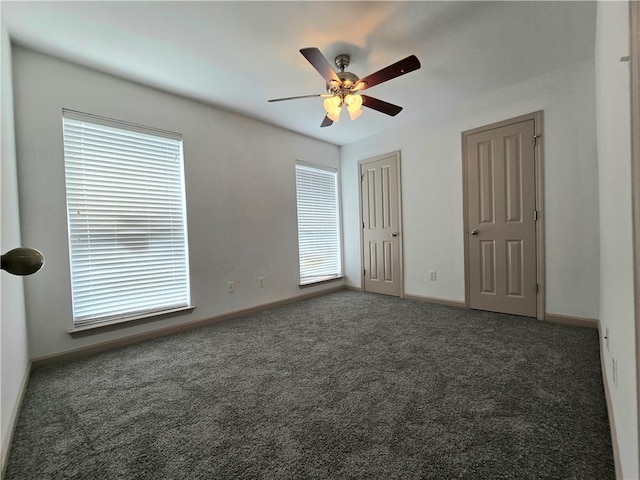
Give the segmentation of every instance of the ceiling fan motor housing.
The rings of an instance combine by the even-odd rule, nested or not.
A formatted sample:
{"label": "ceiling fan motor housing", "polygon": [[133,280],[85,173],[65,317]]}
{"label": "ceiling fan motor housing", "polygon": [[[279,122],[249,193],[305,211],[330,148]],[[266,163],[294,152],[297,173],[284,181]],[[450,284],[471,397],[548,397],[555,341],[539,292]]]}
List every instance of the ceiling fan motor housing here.
{"label": "ceiling fan motor housing", "polygon": [[340,81],[331,80],[326,84],[327,92],[333,95],[339,95],[343,97],[351,92],[359,79],[359,77],[353,73],[343,71],[350,65],[350,55],[346,54],[340,54],[335,57],[334,62],[336,67],[340,69],[340,72],[335,72]]}
{"label": "ceiling fan motor housing", "polygon": [[334,80],[327,82],[327,92],[336,95],[345,95],[350,93],[355,86],[359,79],[358,76],[350,72],[336,72],[336,74],[340,80],[340,82],[337,82]]}

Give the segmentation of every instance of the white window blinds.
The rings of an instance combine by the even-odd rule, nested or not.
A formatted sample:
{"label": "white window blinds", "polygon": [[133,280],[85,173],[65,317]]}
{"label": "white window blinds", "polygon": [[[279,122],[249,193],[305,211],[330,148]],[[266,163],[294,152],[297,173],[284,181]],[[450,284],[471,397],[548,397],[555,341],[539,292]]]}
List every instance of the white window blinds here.
{"label": "white window blinds", "polygon": [[300,283],[304,284],[342,275],[341,255],[337,174],[336,170],[318,166],[313,166],[299,162],[296,165],[296,178],[298,233],[300,273]]}
{"label": "white window blinds", "polygon": [[172,310],[190,306],[190,297],[183,163],[181,135],[147,128],[72,111],[63,110],[64,153],[74,319],[76,326]]}

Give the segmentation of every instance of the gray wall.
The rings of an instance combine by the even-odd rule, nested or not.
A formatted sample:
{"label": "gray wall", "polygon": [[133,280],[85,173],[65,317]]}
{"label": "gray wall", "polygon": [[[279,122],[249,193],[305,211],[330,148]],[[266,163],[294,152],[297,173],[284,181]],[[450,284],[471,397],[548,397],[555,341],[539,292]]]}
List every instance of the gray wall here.
{"label": "gray wall", "polygon": [[[601,333],[609,332],[609,349],[604,349],[603,354],[621,457],[622,479],[640,478],[638,467],[638,435],[636,385],[636,368],[634,314],[631,181],[629,63],[619,61],[621,57],[629,55],[628,2],[598,2],[596,53],[597,129],[600,203],[600,266],[601,274],[600,307]],[[614,382],[614,358],[616,359],[617,381]]]}
{"label": "gray wall", "polygon": [[[598,319],[599,265],[598,207],[596,143],[594,62],[590,60],[568,65],[548,73],[468,101],[460,110],[443,112],[439,120],[404,125],[371,139],[352,143],[342,148],[342,180],[346,283],[359,287],[361,268],[357,161],[395,150],[401,150],[404,246],[405,293],[460,302],[465,299],[462,188],[461,132],[495,122],[540,110],[544,111],[544,207],[546,270],[546,313]],[[437,281],[428,281],[428,270],[437,270]]]}
{"label": "gray wall", "polygon": [[[12,430],[28,370],[28,354],[25,309],[22,277],[15,277],[3,271],[0,274],[0,350],[1,360],[0,387],[1,459],[0,468],[4,466]],[[1,130],[1,218],[0,253],[4,253],[21,245],[18,200],[13,105],[11,51],[9,38],[3,22],[0,18],[1,30]]]}
{"label": "gray wall", "polygon": [[[46,268],[26,286],[30,357],[37,358],[189,321],[203,319],[340,285],[336,283],[299,290],[295,181],[295,159],[338,167],[340,148],[237,115],[74,65],[22,48],[14,48],[14,66],[17,144],[23,241],[42,250],[47,260]],[[74,339],[66,331],[73,326],[66,216],[61,114],[63,107],[176,132],[183,133],[191,276],[192,300],[197,309],[190,315],[161,320]],[[226,282],[236,281],[236,293],[226,293]],[[265,277],[265,288],[257,288],[258,276]]]}

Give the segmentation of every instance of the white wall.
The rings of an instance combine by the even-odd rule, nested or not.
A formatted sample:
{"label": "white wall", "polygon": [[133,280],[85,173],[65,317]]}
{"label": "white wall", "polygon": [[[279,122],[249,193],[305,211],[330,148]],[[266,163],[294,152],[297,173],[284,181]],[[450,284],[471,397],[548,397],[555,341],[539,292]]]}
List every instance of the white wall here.
{"label": "white wall", "polygon": [[[42,250],[46,258],[46,268],[26,286],[30,355],[37,358],[158,328],[213,316],[341,285],[340,282],[300,290],[298,284],[295,159],[338,167],[340,148],[234,114],[77,66],[22,48],[14,48],[14,66],[17,144],[23,241]],[[184,146],[192,295],[196,310],[190,315],[134,325],[108,332],[73,339],[66,331],[73,326],[65,202],[61,113],[62,107],[182,133]],[[226,281],[236,281],[236,293],[226,294]],[[265,288],[256,288],[257,276],[265,276]]]}
{"label": "white wall", "polygon": [[[14,422],[29,366],[23,285],[23,279],[0,271],[0,392],[1,396],[0,427],[0,436],[1,459],[0,468],[4,467]],[[0,254],[21,246],[18,203],[12,84],[11,49],[9,38],[3,22],[0,17],[1,31],[0,45],[1,49],[1,164],[0,175],[1,179],[0,212],[1,223],[0,242]]]}
{"label": "white wall", "polygon": [[[599,2],[597,14],[596,59],[597,124],[600,202],[600,259],[601,281],[600,304],[602,332],[608,327],[610,348],[604,351],[605,364],[619,446],[623,479],[639,479],[636,386],[636,371],[634,314],[631,185],[629,63],[620,62],[620,58],[629,54],[629,18],[627,2]],[[613,384],[613,357],[617,360],[618,381]]]}
{"label": "white wall", "polygon": [[[357,165],[358,160],[401,149],[405,294],[463,302],[465,298],[462,193],[461,132],[505,119],[540,110],[544,110],[544,159],[546,251],[546,312],[597,319],[599,280],[597,168],[596,160],[594,62],[585,60],[467,102],[456,112],[443,112],[441,120],[400,126],[383,135],[342,146],[341,161],[347,285],[360,286],[361,270]],[[437,281],[428,281],[428,270],[437,270]]]}

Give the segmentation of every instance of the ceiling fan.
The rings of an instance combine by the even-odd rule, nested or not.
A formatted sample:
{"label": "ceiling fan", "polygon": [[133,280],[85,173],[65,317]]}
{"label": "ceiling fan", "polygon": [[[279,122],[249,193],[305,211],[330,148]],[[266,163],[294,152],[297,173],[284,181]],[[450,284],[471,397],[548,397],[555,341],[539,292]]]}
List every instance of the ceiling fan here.
{"label": "ceiling fan", "polygon": [[277,102],[297,99],[319,97],[325,98],[324,107],[326,115],[320,126],[327,127],[338,121],[344,104],[347,108],[352,121],[358,118],[362,113],[363,106],[394,117],[401,111],[402,107],[359,93],[361,91],[418,69],[421,65],[417,57],[412,55],[384,68],[361,79],[356,75],[350,72],[344,72],[350,62],[350,55],[342,54],[335,57],[335,66],[341,70],[336,72],[321,52],[314,47],[300,49],[300,53],[304,56],[326,81],[327,94],[317,94],[280,98],[268,100],[270,102]]}

